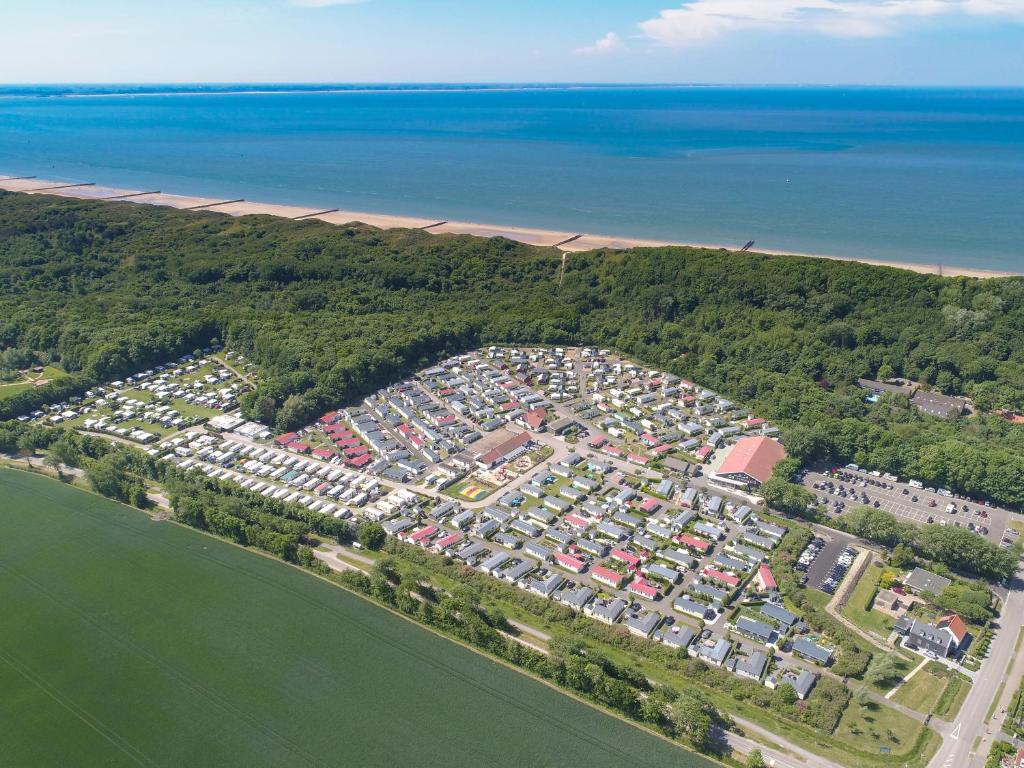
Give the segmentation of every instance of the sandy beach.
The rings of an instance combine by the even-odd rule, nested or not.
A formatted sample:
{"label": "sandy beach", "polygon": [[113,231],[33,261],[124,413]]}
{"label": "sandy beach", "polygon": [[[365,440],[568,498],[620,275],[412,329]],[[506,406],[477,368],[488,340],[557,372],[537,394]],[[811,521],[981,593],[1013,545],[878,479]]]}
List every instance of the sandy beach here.
{"label": "sandy beach", "polygon": [[[597,249],[626,249],[640,247],[687,246],[706,248],[736,250],[720,244],[672,242],[567,231],[559,231],[458,221],[335,209],[328,205],[319,207],[289,205],[243,200],[232,200],[176,194],[153,190],[135,190],[36,178],[17,178],[9,174],[0,176],[0,190],[91,200],[116,200],[138,204],[162,205],[185,210],[209,210],[234,216],[253,215],[269,215],[296,220],[317,219],[337,225],[359,222],[383,229],[397,228],[420,229],[433,234],[459,234],[486,237],[501,237],[536,246],[557,247],[566,252],[578,252]],[[770,255],[787,255],[848,261],[904,269],[923,274],[985,278],[1013,276],[1021,273],[992,270],[830,255],[767,250],[758,248],[753,252]]]}

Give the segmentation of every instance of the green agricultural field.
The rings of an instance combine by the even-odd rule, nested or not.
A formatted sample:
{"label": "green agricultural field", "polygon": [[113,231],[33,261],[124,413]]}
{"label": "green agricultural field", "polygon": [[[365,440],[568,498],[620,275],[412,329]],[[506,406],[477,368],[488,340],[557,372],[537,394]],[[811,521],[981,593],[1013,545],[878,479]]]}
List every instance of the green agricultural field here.
{"label": "green agricultural field", "polygon": [[306,573],[168,522],[154,522],[143,514],[45,478],[0,469],[0,600],[5,612],[0,627],[0,738],[4,766],[136,765],[304,766],[617,766],[636,763],[693,768],[710,768],[711,763],[421,628]]}

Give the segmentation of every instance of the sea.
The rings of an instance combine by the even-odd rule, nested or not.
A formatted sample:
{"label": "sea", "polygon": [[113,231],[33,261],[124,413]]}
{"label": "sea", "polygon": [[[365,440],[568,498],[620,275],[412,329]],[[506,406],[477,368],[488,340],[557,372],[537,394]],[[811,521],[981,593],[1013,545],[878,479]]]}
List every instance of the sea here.
{"label": "sea", "polygon": [[0,86],[0,175],[22,175],[182,194],[232,198],[606,235],[739,247],[751,240],[758,249],[1024,272],[1024,89],[487,84],[347,85],[192,85]]}

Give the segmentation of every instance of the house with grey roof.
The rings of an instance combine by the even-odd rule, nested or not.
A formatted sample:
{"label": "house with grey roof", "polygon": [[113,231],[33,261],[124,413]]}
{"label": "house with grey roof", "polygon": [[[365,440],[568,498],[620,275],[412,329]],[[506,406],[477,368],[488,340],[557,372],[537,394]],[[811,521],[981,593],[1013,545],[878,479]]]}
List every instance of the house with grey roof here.
{"label": "house with grey roof", "polygon": [[497,571],[499,567],[512,558],[508,553],[499,551],[484,560],[478,567],[480,571],[492,575]]}
{"label": "house with grey roof", "polygon": [[671,568],[658,563],[648,563],[642,566],[642,572],[650,576],[653,576],[665,580],[671,585],[677,584],[681,578],[681,574],[675,568]]}
{"label": "house with grey roof", "polygon": [[498,578],[514,584],[536,569],[536,563],[526,560],[517,560],[513,565],[506,566],[494,575]]}
{"label": "house with grey roof", "polygon": [[727,600],[730,593],[726,591],[708,584],[699,582],[696,582],[687,587],[687,591],[691,594],[703,597],[715,603],[724,604]]}
{"label": "house with grey roof", "polygon": [[695,635],[693,630],[681,624],[675,624],[671,626],[666,626],[662,628],[655,633],[655,639],[663,644],[674,648],[685,649],[693,642]]}
{"label": "house with grey roof", "polygon": [[550,572],[543,578],[534,578],[529,580],[526,587],[529,591],[546,598],[550,598],[561,586],[567,580],[558,573]]}
{"label": "house with grey roof", "polygon": [[783,685],[790,685],[796,693],[798,699],[805,700],[810,694],[817,680],[817,676],[808,670],[792,668],[787,668],[773,672],[764,682],[765,686],[773,690]]}
{"label": "house with grey roof", "polygon": [[740,616],[736,622],[736,631],[741,634],[749,638],[765,644],[770,643],[774,637],[775,633],[775,628],[764,622],[759,621],[746,616]]}
{"label": "house with grey roof", "polygon": [[641,611],[631,612],[627,615],[624,623],[630,633],[637,636],[648,638],[653,634],[662,620],[662,616],[657,611]]}
{"label": "house with grey roof", "polygon": [[620,598],[614,598],[612,599],[597,599],[585,606],[583,610],[585,614],[597,620],[607,624],[615,624],[624,612],[628,605],[626,601]]}
{"label": "house with grey roof", "polygon": [[825,648],[806,638],[799,638],[792,643],[792,654],[813,662],[822,666],[827,666],[830,662],[832,657],[833,651]]}
{"label": "house with grey roof", "polygon": [[742,677],[754,680],[759,682],[767,669],[768,659],[767,655],[760,650],[756,650],[748,656],[744,657],[733,656],[727,663],[726,667],[728,670]]}
{"label": "house with grey roof", "polygon": [[589,586],[582,585],[572,589],[565,589],[559,592],[554,595],[554,600],[577,611],[581,611],[597,593]]}
{"label": "house with grey roof", "polygon": [[710,610],[706,604],[689,598],[690,597],[682,596],[675,599],[673,603],[673,609],[679,612],[702,620],[706,620],[714,616],[714,612]]}
{"label": "house with grey roof", "polygon": [[724,638],[712,636],[712,638],[691,646],[688,650],[689,654],[706,662],[715,666],[722,666],[726,660],[731,650],[732,646],[731,642]]}
{"label": "house with grey roof", "polygon": [[599,558],[607,556],[610,548],[604,543],[587,538],[581,538],[576,541],[576,546],[580,549]]}
{"label": "house with grey roof", "polygon": [[926,592],[939,596],[952,582],[949,578],[933,573],[917,566],[903,580],[903,585],[914,594],[919,595]]}
{"label": "house with grey roof", "polygon": [[788,631],[791,627],[799,621],[799,617],[778,604],[769,602],[761,606],[761,613],[768,618],[776,622],[784,631]]}

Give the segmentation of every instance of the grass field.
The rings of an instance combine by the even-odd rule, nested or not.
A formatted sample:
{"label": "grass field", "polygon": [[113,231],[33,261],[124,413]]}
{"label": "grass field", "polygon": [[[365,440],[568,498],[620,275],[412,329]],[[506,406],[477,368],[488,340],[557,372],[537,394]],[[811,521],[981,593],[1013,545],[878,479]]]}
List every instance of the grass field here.
{"label": "grass field", "polygon": [[12,397],[36,386],[36,381],[49,381],[64,377],[66,374],[59,368],[52,366],[45,366],[42,373],[30,373],[22,374],[18,380],[10,382],[4,382],[0,383],[0,400]]}
{"label": "grass field", "polygon": [[619,766],[634,762],[689,768],[707,768],[711,763],[420,628],[308,574],[168,522],[154,522],[142,514],[45,478],[0,468],[0,603],[5,607],[0,629],[0,738],[4,766],[137,765],[295,766],[300,765],[397,766]]}
{"label": "grass field", "polygon": [[872,610],[868,607],[868,602],[876,592],[883,569],[874,565],[869,565],[864,571],[851,593],[842,611],[843,616],[865,631],[877,636],[883,641],[891,633],[894,622],[892,618],[880,612]]}
{"label": "grass field", "polygon": [[895,702],[924,713],[930,712],[938,701],[947,686],[949,681],[945,676],[932,674],[927,666],[900,687],[893,698]]}

